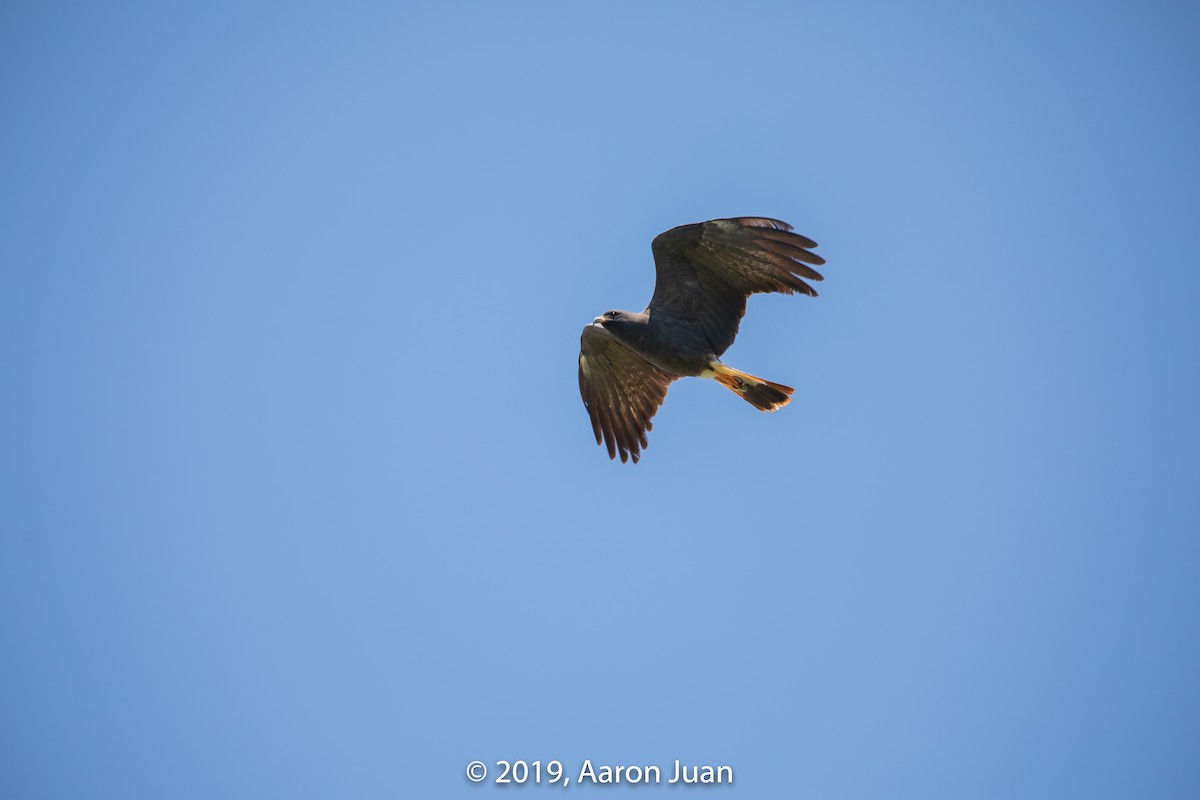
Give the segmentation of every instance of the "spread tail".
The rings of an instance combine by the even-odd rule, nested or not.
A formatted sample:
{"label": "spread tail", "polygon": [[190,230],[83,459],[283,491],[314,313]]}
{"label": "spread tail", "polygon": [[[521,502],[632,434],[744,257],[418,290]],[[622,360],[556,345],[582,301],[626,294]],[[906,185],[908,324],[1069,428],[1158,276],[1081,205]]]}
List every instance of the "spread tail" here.
{"label": "spread tail", "polygon": [[706,372],[711,371],[711,375],[705,374],[706,377],[713,377],[724,386],[728,388],[759,409],[765,411],[774,411],[790,402],[794,389],[790,387],[764,380],[714,361]]}

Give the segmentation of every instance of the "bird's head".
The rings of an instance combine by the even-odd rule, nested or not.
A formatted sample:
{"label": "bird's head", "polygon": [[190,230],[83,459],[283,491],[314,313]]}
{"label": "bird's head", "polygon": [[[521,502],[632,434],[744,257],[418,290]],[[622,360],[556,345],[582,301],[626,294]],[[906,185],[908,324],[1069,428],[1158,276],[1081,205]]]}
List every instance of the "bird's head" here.
{"label": "bird's head", "polygon": [[640,341],[645,335],[648,324],[648,315],[644,312],[640,313],[617,310],[610,310],[595,318],[590,326],[599,328],[608,334],[629,345]]}
{"label": "bird's head", "polygon": [[629,313],[618,310],[610,310],[599,316],[593,320],[593,324],[604,327],[606,323],[625,320],[629,317]]}

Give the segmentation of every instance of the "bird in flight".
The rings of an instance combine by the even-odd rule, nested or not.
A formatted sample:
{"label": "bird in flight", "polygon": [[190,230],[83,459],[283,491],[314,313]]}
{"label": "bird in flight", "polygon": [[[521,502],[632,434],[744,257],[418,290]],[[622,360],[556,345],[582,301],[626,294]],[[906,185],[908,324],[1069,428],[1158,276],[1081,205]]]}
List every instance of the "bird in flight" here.
{"label": "bird in flight", "polygon": [[651,245],[656,268],[656,286],[648,307],[642,312],[611,310],[598,317],[582,331],[578,373],[581,396],[590,417],[597,444],[605,443],[610,458],[638,462],[656,411],[664,401],[670,382],[685,376],[713,378],[762,411],[774,411],[790,402],[793,388],[761,379],[724,365],[719,358],[735,340],[750,294],[771,293],[818,295],[805,279],[821,282],[823,276],[810,267],[825,264],[824,259],[810,251],[817,243],[792,231],[790,224],[769,218],[743,217],[714,220],[677,227],[656,236]]}

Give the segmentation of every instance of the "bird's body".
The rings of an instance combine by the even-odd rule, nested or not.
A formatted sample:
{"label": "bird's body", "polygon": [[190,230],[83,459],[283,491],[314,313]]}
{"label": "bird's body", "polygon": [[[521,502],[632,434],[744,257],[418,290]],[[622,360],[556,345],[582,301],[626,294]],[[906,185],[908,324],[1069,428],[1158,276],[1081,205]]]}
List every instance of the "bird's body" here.
{"label": "bird's body", "polygon": [[651,364],[676,377],[699,375],[716,355],[707,340],[693,324],[664,315],[652,315],[646,312],[619,312],[613,317],[606,315],[601,318],[602,322],[593,322],[592,326],[601,329]]}
{"label": "bird's body", "polygon": [[649,306],[642,312],[608,311],[583,330],[579,363],[580,390],[598,443],[605,442],[611,458],[638,461],[654,416],[672,380],[687,376],[712,377],[761,410],[772,411],[788,403],[793,389],[737,371],[721,363],[720,357],[734,340],[750,294],[766,292],[817,294],[803,279],[823,279],[809,264],[821,265],[825,261],[808,250],[817,244],[792,232],[788,224],[767,218],[739,218],[716,220],[678,227],[657,236],[652,244],[658,280]]}

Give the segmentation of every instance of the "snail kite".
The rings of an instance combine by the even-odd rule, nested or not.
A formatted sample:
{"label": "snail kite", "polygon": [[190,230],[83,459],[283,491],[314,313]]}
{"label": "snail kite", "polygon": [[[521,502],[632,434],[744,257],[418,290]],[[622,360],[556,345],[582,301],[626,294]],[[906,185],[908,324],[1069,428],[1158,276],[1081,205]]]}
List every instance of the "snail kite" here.
{"label": "snail kite", "polygon": [[793,389],[728,367],[718,359],[734,341],[751,293],[818,294],[804,279],[820,281],[823,277],[809,265],[823,265],[825,260],[810,251],[817,243],[793,232],[789,224],[769,218],[741,217],[680,226],[659,235],[651,243],[657,274],[654,294],[644,312],[608,311],[582,330],[578,385],[598,444],[603,441],[611,458],[639,461],[641,448],[647,448],[651,419],[665,399],[670,382],[685,376],[712,377],[760,410],[773,411],[790,402]]}

